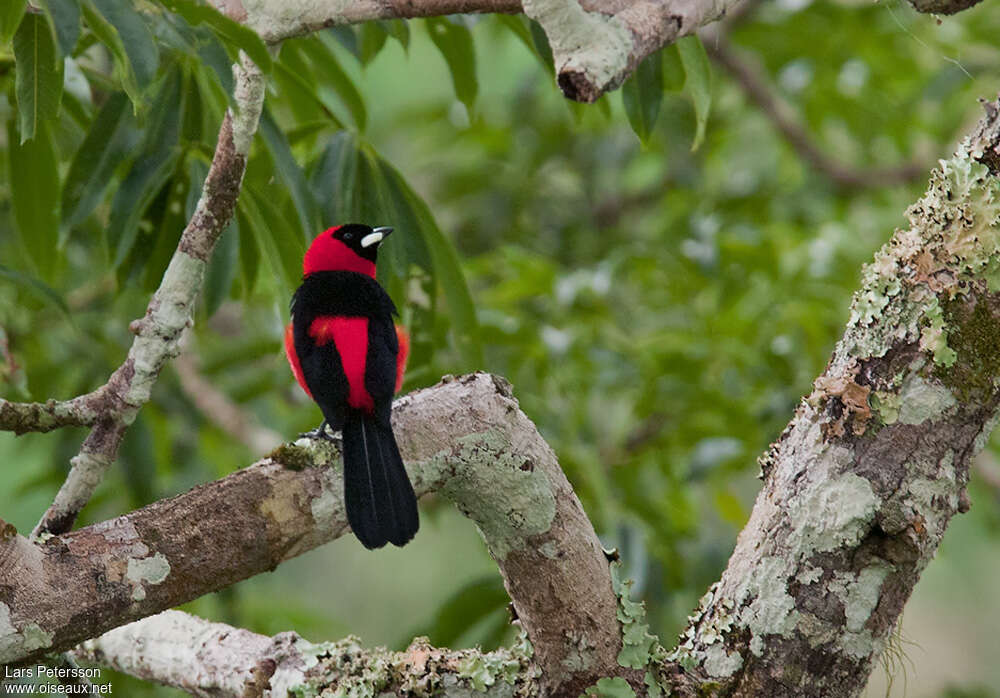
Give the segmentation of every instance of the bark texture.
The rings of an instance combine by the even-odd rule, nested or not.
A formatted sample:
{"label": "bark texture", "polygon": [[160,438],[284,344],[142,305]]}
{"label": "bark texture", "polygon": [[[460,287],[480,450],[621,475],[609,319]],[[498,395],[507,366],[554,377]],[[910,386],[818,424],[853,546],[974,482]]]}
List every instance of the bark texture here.
{"label": "bark texture", "polygon": [[328,0],[219,0],[218,7],[232,18],[253,28],[265,41],[273,43],[335,25],[354,24],[377,19],[412,18],[461,13],[524,13],[539,22],[545,32],[553,51],[558,84],[567,98],[583,102],[593,102],[607,91],[617,88],[649,54],[721,17],[737,0],[498,0],[364,0],[348,3],[332,2]]}
{"label": "bark texture", "polygon": [[[0,543],[0,662],[25,662],[52,651],[65,649],[122,624],[167,609],[274,567],[348,531],[343,505],[340,454],[327,443],[304,440],[280,447],[255,465],[171,499],[159,501],[126,516],[52,538],[39,546],[9,531]],[[641,674],[624,670],[617,661],[623,645],[618,602],[607,561],[591,525],[549,447],[517,405],[505,380],[479,373],[452,380],[399,399],[394,408],[394,429],[417,494],[440,491],[475,521],[500,568],[521,623],[536,650],[544,689],[554,694],[576,695],[603,676],[625,674],[640,683]]]}
{"label": "bark texture", "polygon": [[401,695],[460,694],[505,697],[534,695],[538,692],[534,680],[539,670],[531,661],[531,646],[523,641],[516,648],[484,653],[474,650],[456,651],[431,647],[425,638],[416,638],[404,652],[391,652],[381,648],[363,649],[353,636],[334,643],[312,644],[291,631],[268,637],[220,623],[211,623],[178,611],[167,611],[142,621],[124,626],[85,643],[73,653],[77,658],[100,663],[130,674],[180,688],[193,695],[208,698],[250,698],[287,696],[292,688],[306,695],[318,695],[326,689],[345,695]]}
{"label": "bark texture", "polygon": [[904,605],[939,544],[951,517],[969,508],[966,489],[972,457],[981,449],[998,419],[1000,358],[996,350],[1000,336],[1000,183],[996,177],[1000,154],[1000,123],[993,103],[974,134],[933,173],[926,195],[906,212],[911,226],[896,233],[864,271],[864,286],[854,297],[849,324],[826,369],[784,433],[760,461],[765,483],[722,579],[705,596],[672,658],[718,685],[721,694],[739,696],[851,696],[860,694],[874,665],[886,648]]}

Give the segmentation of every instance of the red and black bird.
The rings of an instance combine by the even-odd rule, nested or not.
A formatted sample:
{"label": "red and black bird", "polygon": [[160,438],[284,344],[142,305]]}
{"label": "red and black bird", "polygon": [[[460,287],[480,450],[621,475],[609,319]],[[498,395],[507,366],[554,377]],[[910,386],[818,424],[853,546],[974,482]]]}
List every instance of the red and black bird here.
{"label": "red and black bird", "polygon": [[351,224],[328,229],[313,240],[303,259],[303,281],[291,300],[291,321],[285,332],[285,350],[296,380],[321,408],[325,420],[311,436],[330,439],[325,427],[343,432],[344,496],[348,520],[357,538],[368,549],[380,548],[388,542],[401,547],[413,538],[419,527],[416,497],[405,470],[390,423],[392,400],[402,381],[408,349],[407,333],[394,325],[395,304],[375,279],[377,251],[393,228]]}

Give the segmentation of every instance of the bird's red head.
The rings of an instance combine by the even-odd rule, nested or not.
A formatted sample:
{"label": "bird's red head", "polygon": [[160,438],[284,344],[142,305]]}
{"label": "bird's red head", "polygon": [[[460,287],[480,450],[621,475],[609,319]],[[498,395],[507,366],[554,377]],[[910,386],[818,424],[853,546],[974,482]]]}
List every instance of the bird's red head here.
{"label": "bird's red head", "polygon": [[306,276],[315,272],[328,271],[352,271],[366,274],[374,278],[377,253],[380,243],[394,230],[388,226],[375,228],[360,224],[347,224],[328,229],[315,238],[304,256],[302,273]]}

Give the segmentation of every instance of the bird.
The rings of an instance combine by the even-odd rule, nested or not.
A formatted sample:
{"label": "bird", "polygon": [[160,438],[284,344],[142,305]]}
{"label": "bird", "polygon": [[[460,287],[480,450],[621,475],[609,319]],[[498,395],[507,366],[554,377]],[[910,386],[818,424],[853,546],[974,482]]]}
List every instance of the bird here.
{"label": "bird", "polygon": [[291,321],[286,328],[283,346],[298,385],[318,404],[324,419],[317,429],[302,436],[332,440],[327,428],[342,432],[344,498],[348,521],[356,537],[368,549],[382,548],[387,542],[402,547],[414,537],[420,525],[416,497],[402,461],[390,420],[393,395],[401,388],[409,347],[408,334],[392,320],[398,313],[393,301],[375,278],[378,249],[394,229],[354,223],[329,228],[314,239],[303,257],[303,280],[290,301]]}

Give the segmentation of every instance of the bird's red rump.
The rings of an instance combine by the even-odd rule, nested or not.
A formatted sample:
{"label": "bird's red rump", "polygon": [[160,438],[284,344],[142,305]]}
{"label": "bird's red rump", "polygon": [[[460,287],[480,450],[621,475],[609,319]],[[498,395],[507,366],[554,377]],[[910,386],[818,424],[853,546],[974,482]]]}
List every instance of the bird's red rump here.
{"label": "bird's red rump", "polygon": [[309,333],[318,347],[332,341],[337,349],[349,387],[348,404],[352,407],[370,412],[374,410],[374,400],[365,387],[365,378],[368,343],[368,317],[320,316],[314,319],[309,328]]}

